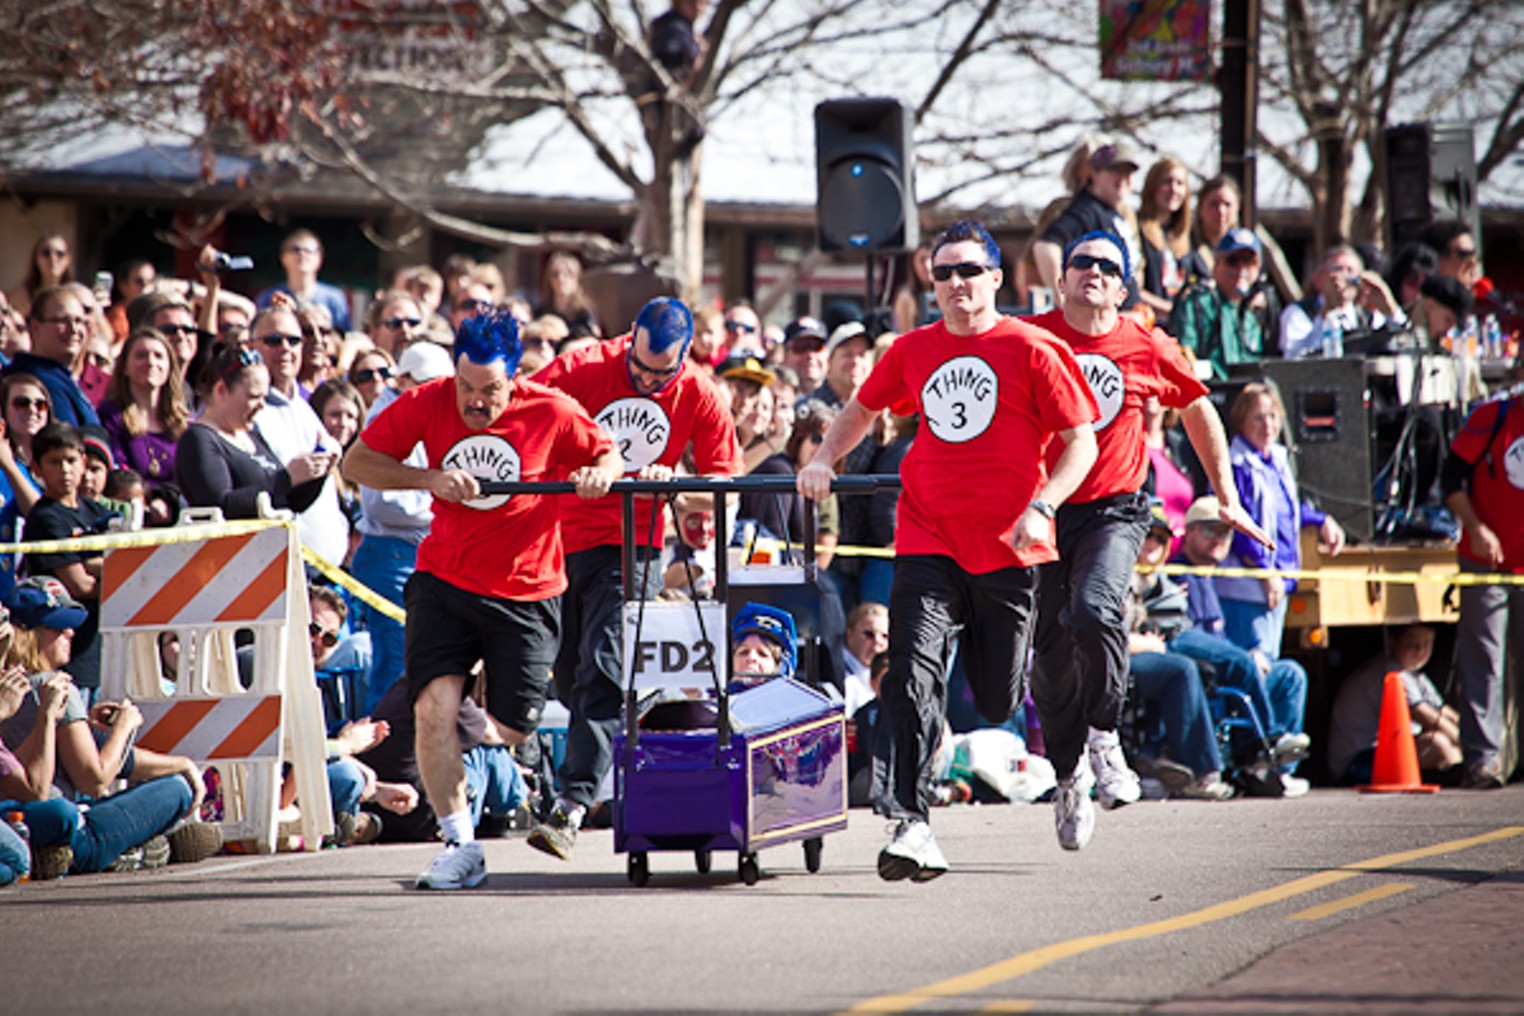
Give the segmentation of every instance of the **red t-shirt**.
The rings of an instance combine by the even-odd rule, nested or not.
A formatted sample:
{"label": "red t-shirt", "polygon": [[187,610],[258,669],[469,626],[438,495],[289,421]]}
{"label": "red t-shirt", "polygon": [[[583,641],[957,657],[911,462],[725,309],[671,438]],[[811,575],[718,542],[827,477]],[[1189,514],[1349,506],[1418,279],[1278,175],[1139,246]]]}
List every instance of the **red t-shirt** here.
{"label": "red t-shirt", "polygon": [[[1472,412],[1452,442],[1451,451],[1472,465],[1468,495],[1478,518],[1495,533],[1502,546],[1505,560],[1500,571],[1524,574],[1524,526],[1519,520],[1524,517],[1524,400],[1516,398],[1485,403]],[[1458,554],[1490,569],[1490,562],[1480,560],[1471,551],[1469,538],[1463,534],[1458,547]],[[1510,405],[1501,427],[1489,443],[1499,412],[1506,401]],[[1484,458],[1489,448],[1492,454],[1491,464]]]}
{"label": "red t-shirt", "polygon": [[[1083,503],[1141,489],[1147,475],[1148,455],[1144,437],[1143,406],[1148,396],[1155,396],[1167,408],[1181,409],[1208,393],[1181,353],[1177,341],[1160,331],[1147,329],[1130,317],[1122,316],[1114,329],[1103,337],[1079,333],[1065,322],[1062,310],[1054,310],[1028,320],[1063,340],[1073,353],[1099,407],[1100,416],[1095,425],[1098,449],[1097,463],[1068,502]],[[1061,450],[1049,447],[1047,465],[1051,468]]]}
{"label": "red t-shirt", "polygon": [[[516,380],[507,410],[487,428],[478,431],[465,425],[457,408],[454,380],[441,377],[402,394],[367,426],[361,436],[367,446],[401,461],[422,441],[431,469],[459,469],[485,481],[536,481],[560,479],[612,448],[611,441],[572,398],[531,381]],[[498,598],[528,601],[545,599],[563,593],[566,583],[555,495],[491,495],[460,504],[433,499],[433,525],[418,550],[417,568],[465,590]]]}
{"label": "red t-shirt", "polygon": [[860,404],[875,412],[890,406],[898,416],[920,412],[921,425],[900,470],[904,489],[899,500],[896,552],[950,556],[970,574],[1052,561],[1058,556],[1051,543],[1032,547],[1019,554],[1001,538],[1048,479],[1043,456],[1054,433],[1094,421],[1096,404],[1071,353],[1046,331],[1004,316],[993,329],[974,336],[955,336],[940,321],[908,332],[889,348],[857,395]]}
{"label": "red t-shirt", "polygon": [[[536,381],[571,395],[589,412],[622,453],[627,476],[652,463],[675,467],[691,439],[696,471],[702,475],[739,475],[745,470],[732,419],[713,382],[685,360],[679,374],[659,392],[648,396],[635,393],[625,359],[631,336],[627,335],[594,344],[568,357],[558,357],[534,375]],[[616,494],[594,501],[565,497],[561,508],[562,539],[567,553],[622,543],[622,499]],[[636,530],[638,542],[660,547],[664,533],[659,523],[651,539],[653,499],[636,499]]]}

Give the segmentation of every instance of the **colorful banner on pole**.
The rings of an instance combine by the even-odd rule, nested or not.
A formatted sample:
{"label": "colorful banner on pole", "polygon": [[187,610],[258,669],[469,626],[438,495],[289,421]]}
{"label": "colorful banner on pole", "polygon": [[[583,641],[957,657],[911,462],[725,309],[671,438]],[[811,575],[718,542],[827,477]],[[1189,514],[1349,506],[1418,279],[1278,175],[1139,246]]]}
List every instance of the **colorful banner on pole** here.
{"label": "colorful banner on pole", "polygon": [[1209,81],[1212,72],[1210,20],[1211,0],[1100,0],[1100,41],[1102,78],[1141,81]]}

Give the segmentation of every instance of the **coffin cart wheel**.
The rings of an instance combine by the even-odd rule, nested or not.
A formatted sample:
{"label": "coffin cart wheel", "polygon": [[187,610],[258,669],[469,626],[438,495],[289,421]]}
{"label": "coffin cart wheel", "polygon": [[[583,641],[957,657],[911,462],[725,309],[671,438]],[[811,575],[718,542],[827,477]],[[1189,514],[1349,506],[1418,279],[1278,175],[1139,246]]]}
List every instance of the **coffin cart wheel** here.
{"label": "coffin cart wheel", "polygon": [[823,839],[818,837],[803,840],[803,848],[807,872],[812,874],[818,873],[821,867],[821,859],[823,847]]}
{"label": "coffin cart wheel", "polygon": [[694,853],[695,868],[699,874],[706,874],[710,873],[712,866],[712,852],[707,849],[698,849]]}
{"label": "coffin cart wheel", "polygon": [[751,886],[756,884],[760,877],[760,870],[755,853],[745,853],[740,856],[738,868],[739,877],[744,884]]}
{"label": "coffin cart wheel", "polygon": [[637,887],[646,885],[649,879],[648,855],[644,852],[631,852],[628,856],[627,876],[630,882]]}

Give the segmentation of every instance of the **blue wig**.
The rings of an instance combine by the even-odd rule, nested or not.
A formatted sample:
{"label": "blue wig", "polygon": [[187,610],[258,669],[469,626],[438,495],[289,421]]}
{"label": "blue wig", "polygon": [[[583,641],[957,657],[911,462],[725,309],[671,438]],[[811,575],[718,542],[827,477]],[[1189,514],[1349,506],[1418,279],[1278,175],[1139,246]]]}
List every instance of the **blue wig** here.
{"label": "blue wig", "polygon": [[516,374],[523,351],[516,318],[507,309],[494,308],[465,318],[458,329],[454,349],[457,361],[462,355],[473,364],[486,366],[498,361],[503,362],[507,375],[511,378]]}
{"label": "blue wig", "polygon": [[935,242],[932,249],[932,258],[944,246],[955,243],[972,242],[980,244],[984,249],[988,268],[1000,268],[1002,258],[999,246],[983,224],[975,220],[958,220],[948,226]]}
{"label": "blue wig", "polygon": [[674,298],[658,297],[647,302],[634,321],[634,332],[645,330],[649,337],[649,346],[652,353],[661,354],[677,346],[685,355],[694,333],[694,320],[690,309],[682,302]]}
{"label": "blue wig", "polygon": [[1072,253],[1078,246],[1091,241],[1103,241],[1111,244],[1116,247],[1120,254],[1122,264],[1124,285],[1132,276],[1129,252],[1126,244],[1119,236],[1112,232],[1104,230],[1090,231],[1070,242],[1064,250],[1062,262],[1065,269],[1067,269]]}

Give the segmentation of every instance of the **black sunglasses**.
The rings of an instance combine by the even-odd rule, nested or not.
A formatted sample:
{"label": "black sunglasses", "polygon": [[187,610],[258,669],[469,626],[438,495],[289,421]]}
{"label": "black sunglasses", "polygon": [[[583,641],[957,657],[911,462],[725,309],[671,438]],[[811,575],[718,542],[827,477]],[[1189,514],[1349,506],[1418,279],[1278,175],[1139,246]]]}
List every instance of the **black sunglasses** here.
{"label": "black sunglasses", "polygon": [[757,331],[757,327],[749,323],[736,321],[727,321],[725,324],[725,331],[740,332],[744,334],[749,334]]}
{"label": "black sunglasses", "polygon": [[319,637],[325,647],[332,647],[336,645],[339,640],[338,634],[325,628],[315,621],[309,623],[309,632],[312,637]]}
{"label": "black sunglasses", "polygon": [[272,348],[278,348],[283,344],[293,348],[299,347],[304,340],[302,335],[272,333],[260,337],[263,344]]}
{"label": "black sunglasses", "polygon": [[159,326],[158,330],[167,337],[179,334],[190,335],[197,335],[201,334],[199,329],[194,324],[168,324]]}
{"label": "black sunglasses", "polygon": [[1112,259],[1093,255],[1077,253],[1071,256],[1068,267],[1076,270],[1085,271],[1093,267],[1097,268],[1101,273],[1119,279],[1123,277],[1123,270],[1120,264]]}
{"label": "black sunglasses", "polygon": [[1476,257],[1478,253],[1476,247],[1451,247],[1448,252],[1452,256],[1463,259],[1472,259]]}
{"label": "black sunglasses", "polygon": [[411,317],[394,316],[386,319],[383,323],[387,327],[394,330],[399,330],[405,327],[410,327],[414,328],[418,327],[423,323],[421,318]]}
{"label": "black sunglasses", "polygon": [[370,382],[378,378],[384,380],[391,379],[394,375],[393,368],[386,366],[375,368],[368,368],[357,370],[354,374],[354,382],[363,384]]}
{"label": "black sunglasses", "polygon": [[472,299],[458,302],[455,306],[455,311],[475,314],[492,308],[493,304],[489,301]]}
{"label": "black sunglasses", "polygon": [[677,364],[669,368],[658,368],[652,367],[643,362],[636,354],[632,345],[628,353],[630,365],[635,371],[658,378],[669,378],[674,376],[683,368],[683,361],[679,360]]}
{"label": "black sunglasses", "polygon": [[971,262],[961,262],[954,264],[946,264],[934,265],[931,270],[932,277],[936,281],[943,282],[947,281],[956,273],[959,277],[967,279],[977,277],[991,270],[989,265]]}

